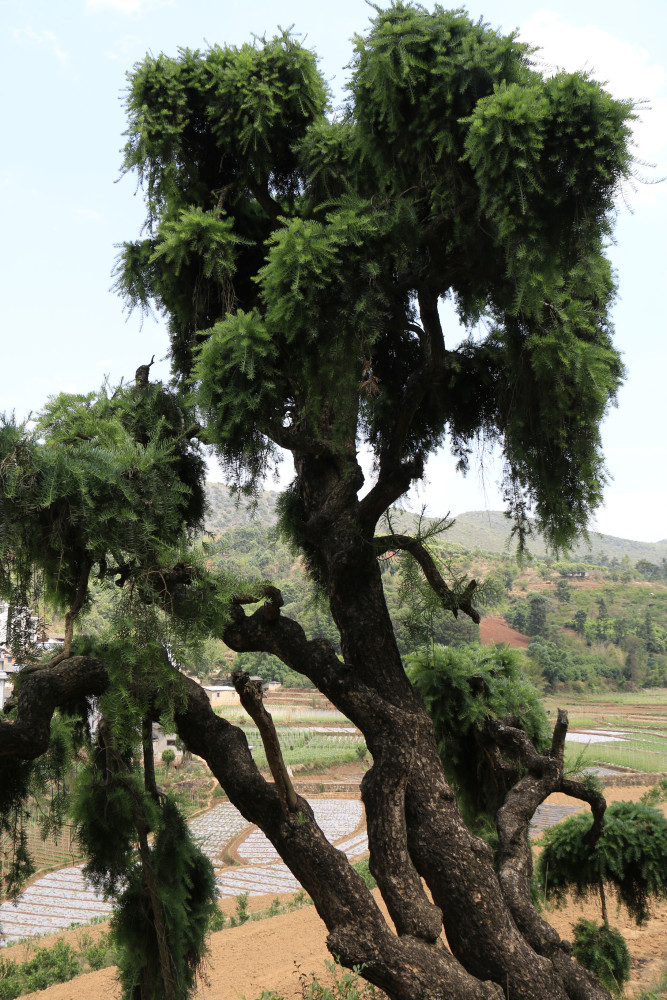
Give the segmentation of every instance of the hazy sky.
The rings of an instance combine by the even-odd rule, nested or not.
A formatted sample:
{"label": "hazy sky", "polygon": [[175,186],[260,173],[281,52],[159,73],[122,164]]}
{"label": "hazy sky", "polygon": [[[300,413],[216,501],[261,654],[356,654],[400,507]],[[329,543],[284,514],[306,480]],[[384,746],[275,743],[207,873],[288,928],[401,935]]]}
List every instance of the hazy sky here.
{"label": "hazy sky", "polygon": [[[163,361],[152,369],[152,377],[168,377],[167,338],[162,326],[136,313],[126,318],[121,302],[110,290],[116,243],[138,237],[144,208],[133,177],[118,178],[124,127],[123,96],[126,71],[147,52],[175,54],[179,47],[203,48],[209,43],[239,43],[291,24],[319,54],[321,68],[339,102],[343,97],[351,35],[365,30],[371,11],[364,0],[256,0],[247,4],[219,0],[0,0],[0,67],[3,99],[0,193],[2,207],[1,282],[0,408],[23,418],[59,390],[85,392],[98,387],[106,375],[114,384],[155,355]],[[609,471],[613,478],[595,526],[606,533],[648,541],[667,538],[667,446],[663,430],[667,408],[667,346],[664,297],[667,274],[667,183],[630,185],[619,198],[616,243],[610,252],[619,277],[620,297],[615,310],[616,337],[629,372],[617,409],[611,411],[602,430]],[[554,67],[591,70],[617,96],[645,102],[635,134],[637,159],[639,176],[653,181],[667,174],[667,4],[662,0],[577,0],[557,0],[547,6],[515,0],[477,0],[467,6],[470,14],[506,31],[519,28],[522,40],[541,46],[545,72]],[[428,485],[413,502],[426,502],[432,515],[502,507],[495,484],[500,471],[488,457],[463,480],[446,454],[428,464]]]}

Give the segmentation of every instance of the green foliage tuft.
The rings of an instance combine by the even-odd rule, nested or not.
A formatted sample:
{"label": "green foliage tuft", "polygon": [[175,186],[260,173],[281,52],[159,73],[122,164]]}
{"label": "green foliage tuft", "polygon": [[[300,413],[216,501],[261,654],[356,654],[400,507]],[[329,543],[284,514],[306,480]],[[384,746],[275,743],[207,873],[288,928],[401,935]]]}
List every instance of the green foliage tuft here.
{"label": "green foliage tuft", "polygon": [[573,927],[574,942],[573,953],[579,963],[596,975],[607,989],[620,996],[623,992],[623,986],[630,979],[631,958],[625,940],[618,930],[604,923],[600,926],[581,918]]}
{"label": "green foliage tuft", "polygon": [[362,878],[369,889],[373,889],[377,887],[377,882],[370,870],[369,859],[367,858],[360,861],[356,862],[352,866],[355,870]]}
{"label": "green foliage tuft", "polygon": [[[153,846],[150,852],[150,863],[164,920],[170,967],[170,974],[178,1000],[188,998],[196,984],[205,953],[205,941],[217,909],[215,877],[211,863],[197,848],[176,805],[168,798],[161,808]],[[165,996],[152,896],[146,892],[144,863],[129,867],[126,887],[119,898],[111,923],[112,938],[117,949],[123,997],[129,1000],[140,982],[150,1000],[159,1000]]]}
{"label": "green foliage tuft", "polygon": [[406,658],[406,671],[433,721],[445,772],[455,790],[466,822],[483,834],[493,829],[496,812],[504,800],[507,777],[491,769],[482,739],[484,723],[489,716],[505,721],[524,730],[540,752],[551,743],[550,727],[537,691],[525,678],[522,671],[523,654],[506,646],[484,647],[472,644],[465,647],[443,647],[423,648]]}
{"label": "green foliage tuft", "polygon": [[667,870],[664,865],[667,854],[667,818],[658,810],[642,803],[618,802],[608,807],[605,814],[605,825],[601,836],[592,849],[584,839],[593,822],[590,813],[575,815],[547,831],[536,869],[539,883],[546,887],[546,895],[558,904],[564,903],[570,890],[579,898],[588,898],[610,882],[617,889],[619,899],[639,925],[649,919],[649,900],[667,897]]}

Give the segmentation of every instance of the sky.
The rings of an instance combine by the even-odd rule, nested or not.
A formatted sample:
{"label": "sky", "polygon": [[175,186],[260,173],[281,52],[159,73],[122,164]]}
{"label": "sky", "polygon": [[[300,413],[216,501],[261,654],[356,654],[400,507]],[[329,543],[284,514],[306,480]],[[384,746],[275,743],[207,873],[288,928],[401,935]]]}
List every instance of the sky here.
{"label": "sky", "polygon": [[[132,380],[136,367],[156,356],[151,378],[169,378],[168,343],[163,321],[126,313],[111,284],[117,243],[138,238],[145,211],[133,176],[119,177],[125,126],[123,102],[127,71],[148,52],[175,55],[179,47],[204,48],[214,43],[238,45],[290,25],[317,54],[336,103],[342,103],[353,34],[365,32],[372,10],[364,0],[254,0],[246,4],[224,0],[0,0],[1,147],[0,168],[0,410],[24,419],[56,392],[88,392],[108,381]],[[618,275],[619,297],[614,312],[617,339],[629,376],[601,429],[610,482],[592,530],[648,542],[667,538],[667,443],[662,405],[667,413],[667,350],[665,292],[667,273],[667,182],[655,183],[667,173],[667,5],[663,0],[554,0],[544,5],[516,0],[475,0],[466,6],[470,15],[506,32],[517,29],[521,40],[540,47],[537,57],[544,72],[587,69],[616,96],[637,102],[640,114],[634,133],[638,180],[619,193],[615,241],[609,252]],[[409,505],[435,516],[501,508],[499,460],[481,450],[466,478],[457,473],[446,450],[428,463],[425,486],[410,494]],[[282,483],[289,480],[289,466],[283,468]],[[211,479],[221,479],[212,463]]]}

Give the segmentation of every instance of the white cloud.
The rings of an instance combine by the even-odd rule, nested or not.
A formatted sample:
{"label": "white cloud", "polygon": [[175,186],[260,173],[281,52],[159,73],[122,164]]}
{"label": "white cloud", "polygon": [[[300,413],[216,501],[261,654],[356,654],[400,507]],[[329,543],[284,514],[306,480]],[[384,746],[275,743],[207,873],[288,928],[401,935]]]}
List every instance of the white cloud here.
{"label": "white cloud", "polygon": [[137,35],[127,34],[117,41],[113,48],[105,51],[105,57],[110,60],[119,61],[126,65],[131,63],[136,57],[136,52],[144,53],[148,47],[146,43]]}
{"label": "white cloud", "polygon": [[86,9],[93,11],[112,10],[126,15],[141,16],[149,12],[165,6],[173,6],[172,0],[86,0]]}
{"label": "white cloud", "polygon": [[598,513],[592,530],[624,538],[641,541],[654,542],[667,538],[667,491],[621,491],[611,490],[606,494],[604,506]]}
{"label": "white cloud", "polygon": [[[541,48],[535,56],[538,68],[547,73],[554,73],[561,69],[568,71],[586,71],[602,82],[615,97],[638,102],[638,118],[633,127],[637,160],[656,165],[655,169],[639,166],[638,174],[644,180],[656,180],[667,172],[667,72],[662,65],[651,62],[651,55],[639,45],[614,36],[594,24],[575,26],[566,22],[557,12],[543,9],[531,16],[522,27],[520,39]],[[638,189],[640,199],[652,201],[656,193],[663,194],[667,186],[649,187],[643,185]],[[630,201],[636,202],[637,194]]]}
{"label": "white cloud", "polygon": [[58,61],[63,65],[67,64],[69,60],[69,53],[63,49],[55,33],[47,28],[37,33],[31,26],[19,29],[13,29],[13,38],[18,41],[27,41],[33,44],[49,48]]}
{"label": "white cloud", "polygon": [[56,389],[56,393],[62,393],[74,395],[79,391],[76,382],[66,382],[59,380]]}
{"label": "white cloud", "polygon": [[97,221],[102,219],[103,215],[99,212],[95,210],[82,207],[75,209],[75,215],[79,218],[85,221]]}

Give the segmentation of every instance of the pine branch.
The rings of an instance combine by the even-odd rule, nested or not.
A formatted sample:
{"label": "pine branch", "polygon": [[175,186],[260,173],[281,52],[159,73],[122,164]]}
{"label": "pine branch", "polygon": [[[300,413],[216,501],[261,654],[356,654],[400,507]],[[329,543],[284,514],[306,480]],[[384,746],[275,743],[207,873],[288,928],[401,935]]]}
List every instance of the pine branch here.
{"label": "pine branch", "polygon": [[401,534],[392,534],[385,536],[377,536],[373,541],[375,552],[379,555],[393,548],[397,548],[409,552],[421,567],[428,583],[439,598],[444,609],[451,611],[456,618],[461,610],[477,624],[482,620],[479,612],[472,606],[472,598],[478,583],[472,579],[460,595],[449,588],[439,571],[433,558],[427,549],[418,538]]}

